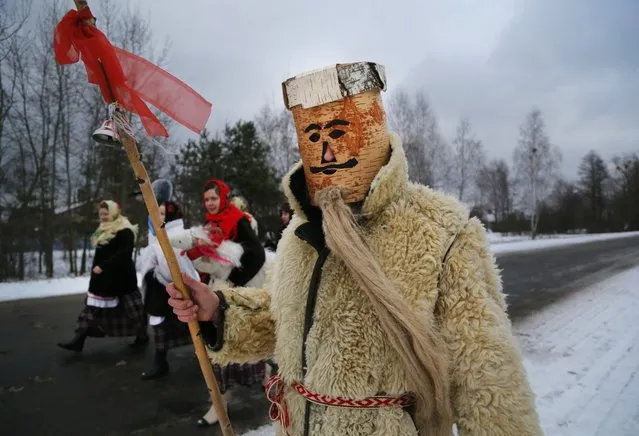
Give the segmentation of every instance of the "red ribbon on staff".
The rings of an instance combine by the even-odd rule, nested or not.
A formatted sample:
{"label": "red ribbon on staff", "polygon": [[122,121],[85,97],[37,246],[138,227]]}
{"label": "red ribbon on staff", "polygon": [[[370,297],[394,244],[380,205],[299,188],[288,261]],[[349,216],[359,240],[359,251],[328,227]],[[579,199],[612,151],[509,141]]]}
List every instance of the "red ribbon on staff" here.
{"label": "red ribbon on staff", "polygon": [[54,47],[56,59],[59,64],[71,64],[82,60],[86,68],[89,83],[98,85],[105,102],[110,103],[116,102],[126,110],[138,114],[146,131],[149,136],[169,136],[166,129],[145,103],[148,102],[179,123],[197,133],[201,132],[210,116],[212,105],[190,87],[169,73],[141,57],[112,45],[103,33],[86,21],[95,18],[87,6],[78,11],[70,10],[57,25],[54,34]]}

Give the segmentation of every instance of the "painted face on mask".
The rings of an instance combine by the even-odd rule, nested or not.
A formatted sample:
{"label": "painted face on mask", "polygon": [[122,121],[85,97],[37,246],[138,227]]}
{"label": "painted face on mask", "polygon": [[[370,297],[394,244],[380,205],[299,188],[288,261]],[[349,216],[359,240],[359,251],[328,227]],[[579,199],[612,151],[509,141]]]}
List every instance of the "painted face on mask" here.
{"label": "painted face on mask", "polygon": [[[379,87],[373,85],[367,90],[343,97],[324,99],[333,100],[325,103],[314,104],[312,95],[310,103],[290,106],[294,120],[298,139],[299,148],[310,198],[313,203],[316,191],[330,187],[340,187],[346,190],[345,201],[349,203],[361,201],[366,197],[372,182],[382,166],[387,162],[390,154],[390,141]],[[299,98],[294,92],[300,92],[305,97],[316,88],[306,81],[295,85],[287,96],[285,87],[286,104],[296,102],[295,98]],[[353,70],[353,74],[358,73],[365,74],[360,70]],[[294,78],[284,83],[290,83]],[[321,75],[322,71],[314,74]]]}

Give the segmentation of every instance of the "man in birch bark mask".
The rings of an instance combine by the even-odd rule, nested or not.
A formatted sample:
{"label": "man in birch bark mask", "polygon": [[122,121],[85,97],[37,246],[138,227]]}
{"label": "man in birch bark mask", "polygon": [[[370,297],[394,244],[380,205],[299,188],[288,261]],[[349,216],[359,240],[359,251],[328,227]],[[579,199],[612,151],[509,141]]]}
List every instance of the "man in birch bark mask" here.
{"label": "man in birch bark mask", "polygon": [[[385,113],[380,93],[387,88],[384,68],[380,65],[368,63],[342,65],[290,79],[283,83],[284,99],[294,118],[299,147],[310,197],[314,204],[316,192],[329,187],[344,189],[345,201],[351,203],[363,201],[375,176],[383,165],[387,163],[391,151]],[[318,92],[309,93],[310,89]]]}
{"label": "man in birch bark mask", "polygon": [[496,263],[487,243],[484,227],[457,200],[408,181],[406,159],[398,136],[388,131],[380,94],[387,86],[383,66],[363,61],[355,64],[340,64],[289,79],[283,85],[285,105],[293,112],[302,160],[287,175],[282,184],[294,214],[283,234],[266,288],[211,289],[187,278],[194,302],[185,300],[172,284],[167,287],[175,313],[184,322],[198,318],[213,362],[220,364],[250,362],[273,358],[280,368],[267,387],[271,418],[277,421],[277,436],[349,435],[354,436],[450,436],[455,422],[459,436],[496,435],[541,436],[535,403],[511,329]]}

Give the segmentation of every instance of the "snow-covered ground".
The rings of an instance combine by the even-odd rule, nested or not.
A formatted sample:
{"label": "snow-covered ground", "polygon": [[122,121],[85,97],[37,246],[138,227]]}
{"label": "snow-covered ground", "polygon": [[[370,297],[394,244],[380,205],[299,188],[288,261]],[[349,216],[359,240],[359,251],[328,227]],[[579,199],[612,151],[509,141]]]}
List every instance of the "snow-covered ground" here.
{"label": "snow-covered ground", "polygon": [[[70,265],[68,252],[63,250],[53,250],[53,276],[56,278],[62,278],[70,276]],[[42,273],[40,273],[39,258],[38,252],[27,252],[25,255],[25,276],[33,280],[36,279],[44,279],[46,276]],[[79,270],[81,263],[82,253],[83,249],[77,249],[75,253],[77,260],[77,269]],[[94,249],[87,249],[87,253],[86,253],[88,265],[90,267],[94,252]],[[44,271],[44,258],[41,259],[43,263],[42,268]]]}
{"label": "snow-covered ground", "polygon": [[[537,396],[537,404],[544,432],[548,436],[639,436],[639,324],[637,320],[639,311],[639,267],[622,273],[577,293],[515,325],[513,329],[520,342],[530,382]],[[275,431],[271,424],[243,434],[246,436],[273,436]]]}
{"label": "snow-covered ground", "polygon": [[617,233],[585,234],[572,234],[540,235],[537,239],[532,240],[527,236],[507,236],[497,233],[488,233],[488,238],[493,252],[497,254],[526,251],[531,251],[568,245],[580,244],[589,242],[600,241],[639,236],[639,232],[619,232]]}
{"label": "snow-covered ground", "polygon": [[81,277],[74,277],[45,280],[40,280],[0,283],[0,301],[8,301],[22,299],[59,296],[83,293],[87,291],[89,282],[89,276],[83,276]]}
{"label": "snow-covered ground", "polygon": [[[12,282],[0,283],[0,302],[24,299],[50,297],[78,294],[87,292],[89,281],[89,275],[84,276],[61,278],[45,280],[39,280]],[[138,284],[141,284],[141,276],[138,272]]]}
{"label": "snow-covered ground", "polygon": [[637,319],[639,312],[639,266],[615,276],[587,289],[581,291],[514,326],[525,356],[525,362],[532,385],[538,397],[537,402],[546,434],[554,436],[639,436],[639,323]]}

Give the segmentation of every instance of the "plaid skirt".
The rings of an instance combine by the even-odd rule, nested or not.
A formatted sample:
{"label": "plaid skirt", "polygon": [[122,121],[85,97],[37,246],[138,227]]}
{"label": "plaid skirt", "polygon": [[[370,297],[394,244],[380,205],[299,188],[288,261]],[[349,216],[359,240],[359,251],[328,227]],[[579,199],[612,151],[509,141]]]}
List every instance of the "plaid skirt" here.
{"label": "plaid skirt", "polygon": [[77,329],[88,329],[88,336],[95,337],[102,337],[107,336],[111,337],[136,336],[140,328],[144,328],[147,324],[146,316],[140,292],[137,290],[119,297],[119,303],[117,307],[113,308],[100,308],[86,305],[86,298],[84,309],[80,312],[77,322]]}
{"label": "plaid skirt", "polygon": [[237,364],[230,364],[225,366],[213,365],[214,372],[221,393],[225,392],[236,384],[248,387],[257,384],[262,385],[265,373],[265,365],[266,361],[261,361],[257,363]]}
{"label": "plaid skirt", "polygon": [[[213,365],[214,373],[221,393],[223,393],[234,385],[251,386],[257,384],[262,384],[265,373],[265,361],[251,364],[232,364],[225,366]],[[187,324],[179,321],[177,317],[167,316],[161,324],[152,327],[155,346],[157,350],[164,351],[186,345],[191,345],[192,341]]]}
{"label": "plaid skirt", "polygon": [[154,344],[157,351],[167,351],[170,349],[192,344],[192,340],[188,326],[188,324],[180,322],[176,317],[167,316],[161,324],[152,326]]}

